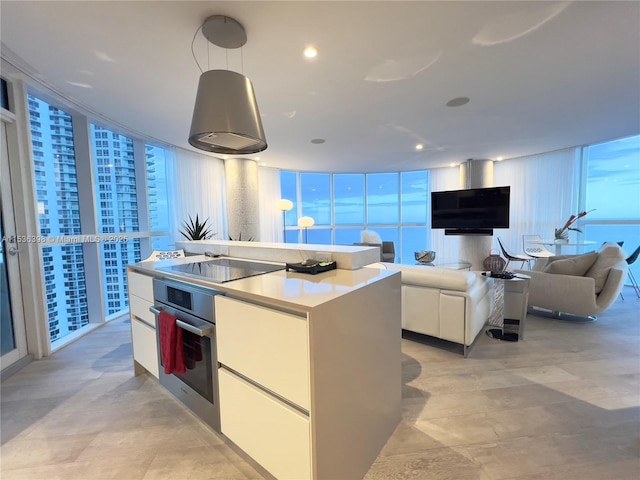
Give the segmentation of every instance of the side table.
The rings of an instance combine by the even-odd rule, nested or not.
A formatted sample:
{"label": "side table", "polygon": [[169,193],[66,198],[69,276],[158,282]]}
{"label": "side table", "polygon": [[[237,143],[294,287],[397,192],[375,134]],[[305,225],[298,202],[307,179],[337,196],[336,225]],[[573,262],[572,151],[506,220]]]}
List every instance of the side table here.
{"label": "side table", "polygon": [[487,335],[495,339],[507,341],[517,341],[524,338],[524,333],[526,320],[528,301],[530,277],[523,274],[519,274],[511,279],[506,279],[494,278],[495,294],[495,312],[489,320],[489,324],[493,327],[486,330]]}

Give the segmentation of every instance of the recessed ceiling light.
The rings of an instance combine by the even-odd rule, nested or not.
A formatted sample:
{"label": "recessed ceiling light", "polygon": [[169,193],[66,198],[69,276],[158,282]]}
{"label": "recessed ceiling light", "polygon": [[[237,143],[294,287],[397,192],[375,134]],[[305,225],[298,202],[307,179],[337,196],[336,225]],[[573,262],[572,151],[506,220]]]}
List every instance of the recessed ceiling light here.
{"label": "recessed ceiling light", "polygon": [[325,143],[326,140],[321,138],[315,138],[311,140],[312,145],[313,144],[321,144]]}
{"label": "recessed ceiling light", "polygon": [[424,148],[423,144],[417,144],[415,148],[417,149],[415,150],[422,150]]}
{"label": "recessed ceiling light", "polygon": [[455,163],[451,163],[450,166],[450,167],[454,167],[457,165]]}
{"label": "recessed ceiling light", "polygon": [[502,158],[504,157],[500,156],[496,158],[497,161],[501,161],[504,159]]}
{"label": "recessed ceiling light", "polygon": [[456,107],[461,106],[466,104],[471,100],[467,97],[457,97],[452,99],[446,103],[446,106],[451,107]]}
{"label": "recessed ceiling light", "polygon": [[304,56],[308,58],[314,58],[317,56],[318,52],[316,48],[312,46],[311,46],[304,48]]}

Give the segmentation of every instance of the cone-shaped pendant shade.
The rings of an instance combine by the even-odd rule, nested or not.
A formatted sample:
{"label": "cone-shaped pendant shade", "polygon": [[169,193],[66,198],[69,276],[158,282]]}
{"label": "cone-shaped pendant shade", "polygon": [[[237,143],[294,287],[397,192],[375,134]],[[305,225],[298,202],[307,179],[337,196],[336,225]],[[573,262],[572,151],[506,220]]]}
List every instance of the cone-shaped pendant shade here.
{"label": "cone-shaped pendant shade", "polygon": [[198,149],[223,154],[250,154],[265,150],[267,145],[253,88],[251,81],[245,76],[236,72],[225,70],[211,70],[201,74],[197,93],[189,138],[189,143]]}

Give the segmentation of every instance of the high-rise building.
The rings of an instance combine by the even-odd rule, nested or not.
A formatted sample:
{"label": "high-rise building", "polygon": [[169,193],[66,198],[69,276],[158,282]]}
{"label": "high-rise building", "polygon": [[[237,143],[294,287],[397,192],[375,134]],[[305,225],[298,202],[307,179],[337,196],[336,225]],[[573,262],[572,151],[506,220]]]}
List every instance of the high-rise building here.
{"label": "high-rise building", "polygon": [[[81,231],[72,119],[69,114],[30,95],[28,101],[31,124],[31,132],[40,229],[40,235],[48,237],[57,237],[80,234]],[[50,337],[53,341],[89,323],[87,302],[83,253],[81,244],[62,244],[53,246],[43,246],[42,253]]]}
{"label": "high-rise building", "polygon": [[[139,231],[134,151],[133,139],[92,124],[91,129],[95,177],[95,187],[98,198],[98,230],[100,234],[123,234]],[[101,243],[101,250],[103,265],[103,280],[105,304],[105,314],[110,315],[128,308],[127,282],[126,267],[128,263],[135,263],[141,259],[139,239],[123,239],[123,241]]]}

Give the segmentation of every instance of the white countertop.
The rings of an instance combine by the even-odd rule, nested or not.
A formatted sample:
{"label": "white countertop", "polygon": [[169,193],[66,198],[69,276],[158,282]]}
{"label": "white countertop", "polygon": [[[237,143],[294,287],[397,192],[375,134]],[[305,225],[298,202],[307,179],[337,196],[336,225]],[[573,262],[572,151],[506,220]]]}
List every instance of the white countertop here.
{"label": "white countertop", "polygon": [[313,275],[282,270],[219,284],[202,278],[197,278],[179,273],[159,269],[173,265],[211,260],[212,259],[201,254],[176,259],[137,263],[128,266],[131,270],[150,275],[176,279],[191,283],[214,288],[231,295],[288,308],[305,311],[369,284],[399,273],[395,271],[372,268],[362,268],[351,270],[338,269]]}

